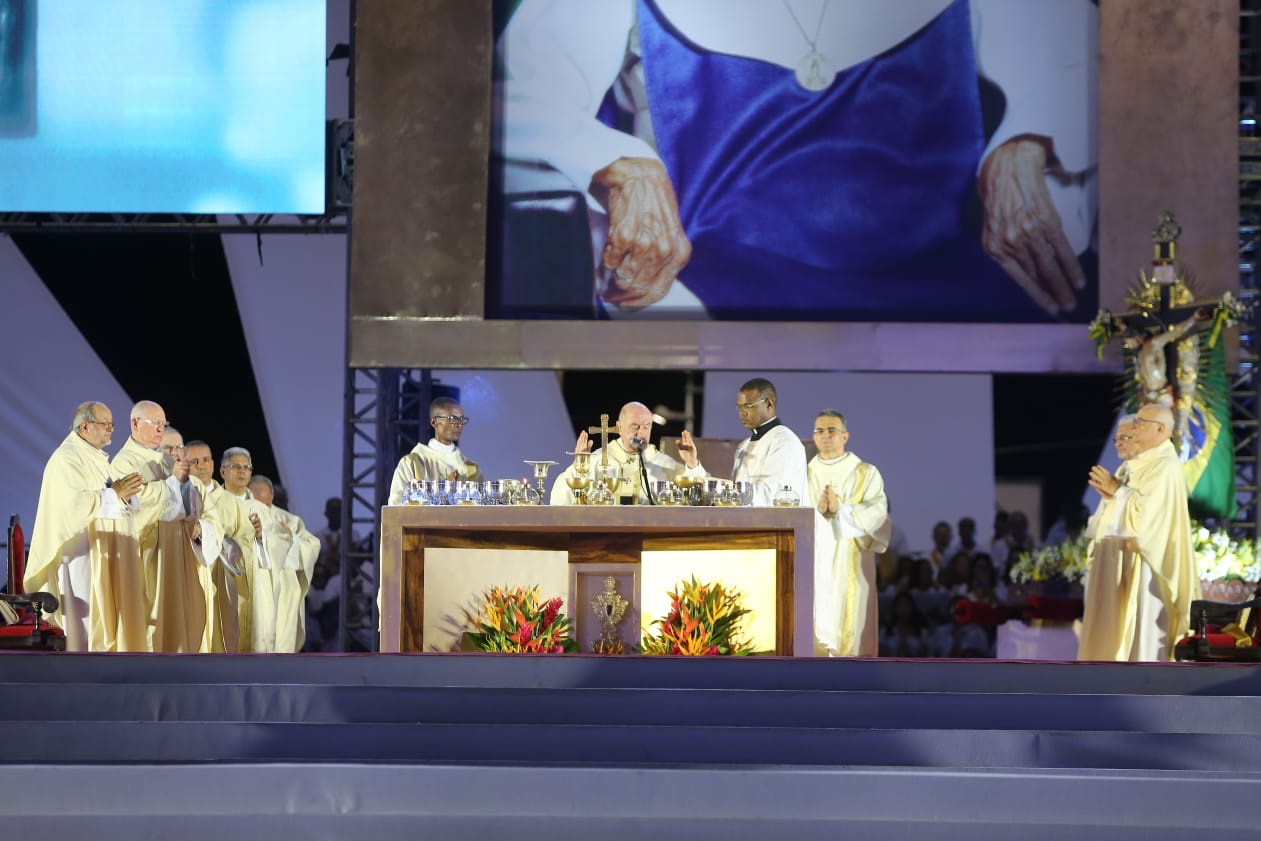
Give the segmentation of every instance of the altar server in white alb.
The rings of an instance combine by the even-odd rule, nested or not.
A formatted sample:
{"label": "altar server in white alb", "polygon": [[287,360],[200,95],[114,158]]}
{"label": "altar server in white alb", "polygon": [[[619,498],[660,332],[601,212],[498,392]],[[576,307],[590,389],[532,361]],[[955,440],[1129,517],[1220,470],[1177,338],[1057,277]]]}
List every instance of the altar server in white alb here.
{"label": "altar server in white alb", "polygon": [[392,479],[389,500],[390,505],[404,504],[412,480],[435,480],[484,481],[485,477],[477,464],[465,456],[458,446],[462,433],[469,420],[458,401],[448,397],[438,397],[431,402],[429,410],[430,424],[434,431],[433,439],[419,443],[399,461]]}
{"label": "altar server in white alb", "polygon": [[886,550],[892,529],[882,476],[877,468],[845,449],[850,435],[842,413],[824,408],[817,417],[812,435],[819,454],[808,463],[810,500],[816,511],[815,526],[814,608],[815,654],[819,656],[878,656],[878,632],[876,572],[876,555]]}
{"label": "altar server in white alb", "polygon": [[[780,421],[776,413],[778,403],[776,389],[770,381],[763,378],[753,378],[742,385],[737,396],[737,409],[741,424],[752,433],[750,437],[741,442],[736,451],[731,475],[734,480],[748,482],[752,490],[751,506],[771,506],[776,495],[784,487],[790,488],[800,503],[805,505],[807,485],[805,448],[797,435]],[[689,433],[684,432],[678,448],[688,467],[687,474],[693,476],[710,475],[697,460],[694,444]]]}

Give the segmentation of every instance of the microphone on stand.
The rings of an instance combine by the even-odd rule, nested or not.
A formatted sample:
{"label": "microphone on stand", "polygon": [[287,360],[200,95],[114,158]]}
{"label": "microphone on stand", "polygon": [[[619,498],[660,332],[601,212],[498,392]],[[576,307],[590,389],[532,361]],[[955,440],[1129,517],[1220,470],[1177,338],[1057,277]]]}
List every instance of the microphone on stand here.
{"label": "microphone on stand", "polygon": [[654,505],[656,504],[649,481],[645,463],[643,457],[643,452],[647,445],[647,440],[638,436],[631,436],[629,443],[631,447],[637,454],[640,467],[641,479],[649,504]]}

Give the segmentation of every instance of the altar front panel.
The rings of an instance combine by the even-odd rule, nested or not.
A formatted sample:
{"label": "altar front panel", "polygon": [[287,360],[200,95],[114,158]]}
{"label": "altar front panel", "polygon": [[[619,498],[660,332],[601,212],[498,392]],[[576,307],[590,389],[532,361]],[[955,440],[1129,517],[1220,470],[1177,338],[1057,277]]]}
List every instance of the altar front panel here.
{"label": "altar front panel", "polygon": [[668,612],[666,592],[693,574],[700,580],[720,581],[742,592],[744,605],[752,610],[744,630],[757,650],[804,656],[813,653],[813,514],[807,508],[672,508],[641,506],[442,507],[402,506],[385,508],[382,515],[381,651],[448,651],[457,647],[479,596],[492,586],[539,586],[541,598],[562,597],[579,638],[592,639],[592,610],[576,592],[590,593],[590,578],[607,570],[633,570],[619,590],[632,604],[620,636],[631,645],[650,622]]}
{"label": "altar front panel", "polygon": [[[425,552],[425,580],[422,631],[425,651],[456,651],[460,649],[463,631],[476,630],[471,621],[476,614],[478,597],[493,587],[537,586],[542,600],[567,593],[569,586],[568,552],[552,550],[431,548]],[[566,612],[571,613],[566,597]]]}
{"label": "altar front panel", "polygon": [[675,589],[679,581],[695,576],[698,581],[720,581],[741,594],[741,603],[752,612],[745,617],[742,637],[749,640],[756,652],[770,652],[776,649],[776,553],[773,548],[760,549],[715,549],[644,551],[641,556],[643,605],[641,616],[641,634],[651,633],[650,623],[670,612],[669,592]]}

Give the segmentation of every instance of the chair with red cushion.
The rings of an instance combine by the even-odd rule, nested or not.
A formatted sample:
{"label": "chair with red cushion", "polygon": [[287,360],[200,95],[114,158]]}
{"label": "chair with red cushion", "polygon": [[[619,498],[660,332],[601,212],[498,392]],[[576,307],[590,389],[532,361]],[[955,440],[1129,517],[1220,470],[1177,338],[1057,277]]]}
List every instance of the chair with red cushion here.
{"label": "chair with red cushion", "polygon": [[1228,603],[1205,600],[1192,601],[1190,621],[1192,632],[1175,646],[1175,659],[1183,661],[1214,661],[1261,662],[1261,641],[1257,638],[1259,608],[1261,608],[1261,585],[1250,600],[1239,603]]}

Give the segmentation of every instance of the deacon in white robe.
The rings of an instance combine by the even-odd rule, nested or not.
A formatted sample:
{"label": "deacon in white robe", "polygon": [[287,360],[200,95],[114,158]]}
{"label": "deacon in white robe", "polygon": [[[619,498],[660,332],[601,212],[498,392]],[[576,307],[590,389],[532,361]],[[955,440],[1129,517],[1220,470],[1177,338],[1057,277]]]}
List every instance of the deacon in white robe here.
{"label": "deacon in white robe", "polygon": [[[684,465],[660,451],[650,441],[653,423],[652,412],[641,402],[629,402],[622,407],[616,424],[618,436],[607,447],[609,464],[615,467],[625,480],[623,484],[634,497],[636,504],[655,504],[652,488],[652,482],[669,480],[685,471]],[[573,505],[576,496],[568,483],[569,478],[576,476],[576,465],[572,464],[555,479],[549,495],[549,503],[553,505]],[[579,433],[574,452],[588,452],[591,444],[587,431]],[[603,462],[605,447],[594,449],[591,456],[592,469]]]}
{"label": "deacon in white robe", "polygon": [[1202,596],[1192,548],[1185,479],[1178,453],[1170,439],[1175,424],[1171,409],[1149,403],[1141,408],[1132,424],[1118,428],[1118,452],[1126,461],[1116,477],[1099,464],[1091,469],[1089,483],[1103,498],[1089,525],[1089,565],[1085,586],[1085,606],[1077,657],[1083,660],[1166,661],[1172,658],[1173,647],[1189,627],[1190,602]]}
{"label": "deacon in white robe", "polygon": [[[799,505],[807,505],[807,478],[805,448],[796,434],[779,420],[776,414],[777,394],[774,384],[763,378],[754,378],[741,386],[737,396],[737,408],[741,423],[752,434],[738,446],[734,459],[732,479],[749,483],[752,490],[751,506],[771,506],[776,495],[786,488],[794,494]],[[679,452],[689,464],[687,475],[698,476],[710,475],[696,460],[695,447],[688,432],[684,432],[679,445]]]}
{"label": "deacon in white robe", "polygon": [[822,410],[816,420],[813,435],[819,453],[808,465],[810,501],[815,508],[814,621],[816,656],[878,656],[879,632],[876,573],[876,555],[886,550],[892,529],[882,477],[879,470],[845,449],[849,436],[844,416],[833,409]]}
{"label": "deacon in white robe", "polygon": [[109,408],[96,401],[77,406],[70,432],[51,456],[44,470],[23,584],[26,592],[49,592],[59,600],[59,608],[48,617],[65,630],[68,651],[146,651],[148,622],[138,541],[131,509],[121,502],[139,492],[145,481],[136,473],[113,479],[104,449],[110,442],[114,426]]}
{"label": "deacon in white robe", "polygon": [[[309,531],[300,518],[274,504],[274,486],[268,477],[256,474],[250,481],[249,490],[256,501],[265,507],[268,515],[264,522],[264,541],[273,564],[271,569],[255,571],[256,583],[265,578],[269,579],[274,620],[268,624],[259,621],[260,611],[255,609],[256,626],[254,652],[296,653],[302,649],[306,636],[305,601],[321,546],[320,539]],[[255,589],[255,603],[260,603],[265,588],[261,586]]]}

